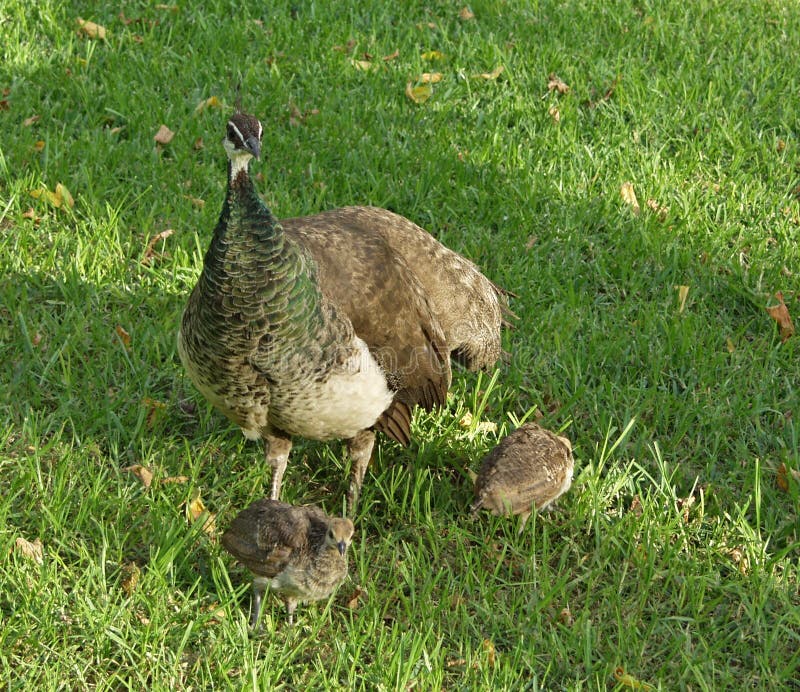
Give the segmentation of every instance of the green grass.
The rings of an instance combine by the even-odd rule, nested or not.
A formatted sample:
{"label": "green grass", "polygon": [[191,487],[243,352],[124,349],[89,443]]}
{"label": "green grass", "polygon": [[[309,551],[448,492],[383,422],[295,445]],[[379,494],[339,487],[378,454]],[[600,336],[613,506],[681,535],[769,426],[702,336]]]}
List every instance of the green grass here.
{"label": "green grass", "polygon": [[[473,2],[474,20],[459,20],[460,2],[409,2],[185,3],[173,11],[142,3],[69,2],[0,0],[0,91],[0,682],[9,689],[111,688],[606,689],[633,683],[629,677],[662,689],[772,689],[800,685],[799,484],[777,487],[777,467],[800,468],[800,358],[797,335],[784,342],[765,308],[781,290],[791,314],[800,317],[800,71],[800,16],[792,2]],[[522,319],[504,343],[513,356],[494,382],[457,372],[447,411],[417,417],[410,449],[381,440],[365,482],[350,577],[334,600],[301,608],[291,630],[276,598],[267,601],[264,637],[248,637],[249,575],[185,517],[184,504],[198,491],[220,527],[269,487],[263,452],[208,407],[184,375],[174,347],[178,321],[221,205],[226,176],[221,138],[240,83],[243,104],[265,122],[264,157],[254,165],[264,197],[280,217],[360,202],[388,207],[418,222],[518,296],[511,305]],[[535,413],[574,441],[577,478],[556,512],[532,519],[519,536],[516,519],[469,518],[470,470],[518,418]],[[347,474],[340,446],[297,441],[284,485],[284,499],[341,510]],[[425,104],[414,105],[404,94],[407,82],[434,70],[444,75]],[[75,207],[56,209],[30,192],[62,183],[74,195]],[[78,15],[107,27],[106,41],[90,41],[76,32]],[[43,542],[42,565],[15,549],[17,539]],[[466,411],[499,425],[497,433],[458,425]],[[619,195],[623,182],[632,182],[642,208],[637,216]],[[156,474],[149,490],[124,468],[141,463]],[[153,137],[162,123],[177,133],[170,144],[156,148]],[[149,263],[142,263],[150,237],[169,229]],[[566,95],[547,91],[551,71],[571,87]],[[362,71],[351,64],[366,52],[378,69]],[[506,69],[495,81],[472,77],[500,65]],[[365,590],[355,611],[344,605],[359,585]],[[650,198],[668,209],[663,219],[646,205]],[[224,107],[195,110],[213,95]],[[690,286],[682,312],[676,286]]]}

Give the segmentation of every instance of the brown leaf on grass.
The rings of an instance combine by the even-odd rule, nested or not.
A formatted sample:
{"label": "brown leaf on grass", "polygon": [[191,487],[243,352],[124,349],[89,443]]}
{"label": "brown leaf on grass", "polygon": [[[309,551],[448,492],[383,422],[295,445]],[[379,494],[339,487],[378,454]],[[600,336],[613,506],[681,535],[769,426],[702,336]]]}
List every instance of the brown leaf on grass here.
{"label": "brown leaf on grass", "polygon": [[123,345],[127,348],[129,348],[131,344],[131,336],[122,326],[118,324],[115,328],[116,333]]}
{"label": "brown leaf on grass", "polygon": [[184,195],[184,198],[188,200],[195,208],[201,209],[204,207],[205,201],[202,199],[198,198],[188,195]]}
{"label": "brown leaf on grass", "polygon": [[567,626],[572,626],[574,623],[574,618],[569,607],[570,606],[564,606],[559,613],[558,620],[563,624]]}
{"label": "brown leaf on grass", "polygon": [[[596,100],[589,100],[585,103],[590,108],[594,108],[600,104],[610,100],[614,93],[619,82],[619,77],[617,76],[612,83],[606,90],[600,98]],[[593,95],[596,94],[596,90],[592,89]]]}
{"label": "brown leaf on grass", "polygon": [[495,647],[492,641],[488,639],[484,639],[482,644],[486,657],[487,663],[490,668],[494,668],[496,664],[496,652]]}
{"label": "brown leaf on grass", "polygon": [[458,16],[460,20],[465,21],[469,21],[475,17],[474,13],[466,6],[459,11]]}
{"label": "brown leaf on grass", "polygon": [[0,99],[0,111],[6,111],[10,109],[10,105],[8,100],[6,99]]}
{"label": "brown leaf on grass", "polygon": [[620,192],[623,201],[630,206],[634,214],[638,215],[641,211],[632,183],[626,181],[621,185]]}
{"label": "brown leaf on grass", "polygon": [[23,126],[28,127],[32,126],[34,124],[39,121],[41,116],[39,115],[34,115],[27,118],[23,121]]}
{"label": "brown leaf on grass", "polygon": [[443,76],[440,72],[426,73],[421,74],[419,81],[424,84],[434,84],[439,82],[442,80]]}
{"label": "brown leaf on grass", "polygon": [[121,585],[124,592],[129,597],[133,594],[137,587],[140,578],[141,572],[140,568],[134,563],[126,563],[122,569],[122,578]]}
{"label": "brown leaf on grass", "polygon": [[503,73],[505,69],[503,65],[499,65],[491,72],[486,72],[473,75],[474,78],[479,78],[487,80],[495,80]]}
{"label": "brown leaf on grass", "polygon": [[186,515],[188,520],[193,523],[205,517],[203,525],[203,531],[210,536],[213,537],[215,533],[215,514],[208,511],[203,502],[200,496],[200,489],[193,490],[192,498],[186,502]]}
{"label": "brown leaf on grass", "polygon": [[78,32],[91,39],[100,40],[105,40],[106,36],[106,28],[103,26],[90,21],[84,20],[79,17],[76,21],[79,27]]}
{"label": "brown leaf on grass", "polygon": [[379,69],[380,65],[377,63],[372,62],[368,60],[359,60],[353,58],[350,62],[353,67],[360,71],[371,71]]}
{"label": "brown leaf on grass", "polygon": [[69,190],[61,183],[57,183],[55,191],[55,194],[60,201],[61,199],[61,203],[59,206],[65,205],[71,208],[74,207],[74,200]]}
{"label": "brown leaf on grass", "polygon": [[140,464],[136,464],[123,468],[122,470],[132,473],[135,477],[141,481],[145,488],[149,488],[151,486],[153,479],[153,474],[150,469]]}
{"label": "brown leaf on grass", "polygon": [[675,285],[673,288],[678,291],[679,313],[683,313],[688,295],[690,287],[687,285]]}
{"label": "brown leaf on grass", "polygon": [[209,108],[221,108],[222,104],[219,99],[215,96],[212,96],[200,101],[195,108],[195,114],[199,113]]}
{"label": "brown leaf on grass", "polygon": [[144,397],[142,401],[143,406],[147,409],[146,423],[148,428],[152,428],[160,414],[167,408],[167,404],[163,402],[155,400],[149,397]]}
{"label": "brown leaf on grass", "polygon": [[776,148],[778,153],[780,153],[784,151],[786,146],[786,142],[782,139],[780,137],[777,141]]}
{"label": "brown leaf on grass", "polygon": [[30,219],[37,223],[40,221],[40,217],[37,216],[33,208],[29,207],[26,211],[22,213],[22,218]]}
{"label": "brown leaf on grass", "polygon": [[526,250],[531,250],[537,242],[538,241],[538,237],[534,235],[530,235],[525,245]]}
{"label": "brown leaf on grass", "polygon": [[624,667],[620,666],[614,669],[614,677],[620,686],[632,689],[649,691],[654,690],[653,686],[645,682],[638,679],[625,671]]}
{"label": "brown leaf on grass", "polygon": [[177,476],[173,476],[160,479],[159,483],[163,485],[164,484],[185,484],[190,480],[188,476],[182,475]]}
{"label": "brown leaf on grass", "polygon": [[570,87],[559,77],[554,73],[550,73],[548,77],[548,86],[547,84],[548,91],[555,91],[561,94],[566,94],[570,91]]}
{"label": "brown leaf on grass", "polygon": [[422,53],[420,57],[424,60],[440,60],[444,58],[444,54],[437,50],[431,50]]}
{"label": "brown leaf on grass", "polygon": [[33,150],[37,152],[39,152],[43,151],[46,145],[45,141],[43,140],[37,140],[33,145]]}
{"label": "brown leaf on grass", "polygon": [[783,344],[795,333],[795,329],[787,307],[784,301],[782,292],[778,291],[774,296],[778,301],[778,305],[774,306],[768,306],[766,309],[770,316],[779,324],[781,340]]}
{"label": "brown leaf on grass", "polygon": [[156,4],[153,9],[177,13],[180,8],[176,5],[160,4]]}
{"label": "brown leaf on grass", "polygon": [[734,344],[731,338],[727,336],[726,341],[726,348],[729,353],[734,353],[736,349]]}
{"label": "brown leaf on grass", "polygon": [[561,118],[560,113],[558,107],[554,105],[549,108],[548,112],[551,117],[555,123],[559,123]]}
{"label": "brown leaf on grass", "polygon": [[167,229],[160,232],[151,237],[145,250],[143,258],[141,261],[144,266],[149,266],[153,260],[159,258],[161,255],[155,252],[155,247],[159,242],[164,240],[173,234],[173,229]]}
{"label": "brown leaf on grass", "polygon": [[790,487],[790,479],[793,479],[795,483],[800,483],[800,470],[792,469],[788,468],[783,461],[778,468],[776,481],[779,489],[785,492],[788,492]]}
{"label": "brown leaf on grass", "polygon": [[345,599],[345,607],[350,610],[354,610],[360,608],[362,597],[366,596],[366,591],[361,586],[357,585],[352,593]]}
{"label": "brown leaf on grass", "polygon": [[646,206],[657,215],[659,221],[663,222],[666,218],[669,210],[668,207],[663,206],[658,203],[655,199],[647,199]]}
{"label": "brown leaf on grass", "polygon": [[204,142],[202,137],[198,137],[195,141],[193,145],[194,150],[197,151],[204,149]]}
{"label": "brown leaf on grass", "polygon": [[382,59],[385,63],[386,62],[392,61],[399,57],[400,53],[399,48],[397,51],[396,49],[393,53],[383,56]]}
{"label": "brown leaf on grass", "polygon": [[74,200],[68,189],[62,183],[57,183],[54,193],[44,187],[30,191],[30,195],[36,199],[43,199],[56,208],[62,208],[63,206],[74,207]]}
{"label": "brown leaf on grass", "polygon": [[749,559],[739,546],[730,550],[729,554],[733,561],[737,566],[740,574],[745,575],[749,574],[750,566]]}
{"label": "brown leaf on grass", "polygon": [[428,100],[432,94],[432,86],[429,84],[421,84],[413,87],[413,82],[409,81],[407,84],[405,91],[406,96],[416,104],[421,104]]}
{"label": "brown leaf on grass", "polygon": [[338,52],[348,53],[352,51],[356,44],[355,39],[349,39],[345,45],[334,45],[332,49]]}
{"label": "brown leaf on grass", "polygon": [[168,128],[167,126],[162,124],[157,132],[154,136],[154,139],[157,144],[165,145],[169,144],[172,140],[175,133]]}
{"label": "brown leaf on grass", "polygon": [[24,558],[35,562],[41,566],[43,563],[43,545],[40,538],[36,537],[35,541],[31,542],[21,537],[16,537],[14,549]]}

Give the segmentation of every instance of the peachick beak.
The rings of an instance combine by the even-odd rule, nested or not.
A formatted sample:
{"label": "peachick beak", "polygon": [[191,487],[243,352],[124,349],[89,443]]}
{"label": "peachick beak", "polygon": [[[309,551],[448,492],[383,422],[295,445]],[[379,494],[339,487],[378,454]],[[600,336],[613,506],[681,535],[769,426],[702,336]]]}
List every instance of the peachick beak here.
{"label": "peachick beak", "polygon": [[346,543],[343,541],[341,541],[337,543],[337,547],[340,554],[340,555],[344,555],[347,547]]}

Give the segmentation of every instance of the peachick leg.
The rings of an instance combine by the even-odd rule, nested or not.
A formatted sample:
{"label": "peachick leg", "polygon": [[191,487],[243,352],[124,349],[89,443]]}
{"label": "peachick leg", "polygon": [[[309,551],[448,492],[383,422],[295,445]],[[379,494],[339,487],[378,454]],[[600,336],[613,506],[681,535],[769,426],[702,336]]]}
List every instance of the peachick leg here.
{"label": "peachick leg", "polygon": [[352,464],[351,479],[348,495],[348,515],[353,516],[355,512],[364,478],[371,456],[375,439],[375,433],[370,430],[365,430],[360,432],[354,437],[347,441],[347,445]]}
{"label": "peachick leg", "polygon": [[282,436],[270,435],[265,436],[266,457],[268,462],[272,468],[272,477],[270,498],[273,500],[279,500],[283,476],[287,465],[289,456],[292,446],[292,442],[290,438]]}

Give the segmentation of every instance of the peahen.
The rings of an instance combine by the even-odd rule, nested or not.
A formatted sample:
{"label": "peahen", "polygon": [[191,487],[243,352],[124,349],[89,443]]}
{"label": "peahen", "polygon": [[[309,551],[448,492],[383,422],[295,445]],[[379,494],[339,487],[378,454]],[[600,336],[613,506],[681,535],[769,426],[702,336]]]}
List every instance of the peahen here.
{"label": "peahen", "polygon": [[248,170],[250,159],[260,157],[262,125],[255,117],[237,110],[228,122],[224,146],[229,158],[227,195],[200,276],[183,313],[178,342],[180,357],[193,383],[210,402],[241,428],[248,439],[264,438],[267,458],[273,470],[270,498],[278,498],[294,435],[317,440],[345,439],[352,464],[347,508],[354,513],[377,430],[405,446],[409,443],[412,412],[417,404],[427,410],[444,403],[451,380],[450,355],[470,369],[490,368],[501,354],[501,330],[509,314],[505,292],[482,275],[473,263],[450,250],[412,222],[387,210],[369,207],[348,207],[279,222],[258,196]]}

